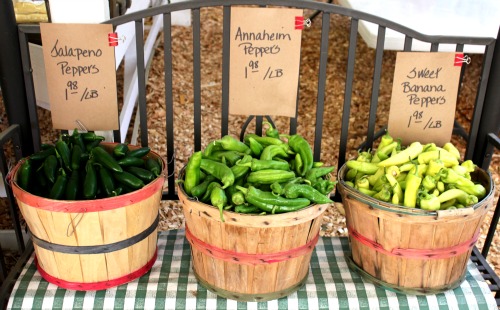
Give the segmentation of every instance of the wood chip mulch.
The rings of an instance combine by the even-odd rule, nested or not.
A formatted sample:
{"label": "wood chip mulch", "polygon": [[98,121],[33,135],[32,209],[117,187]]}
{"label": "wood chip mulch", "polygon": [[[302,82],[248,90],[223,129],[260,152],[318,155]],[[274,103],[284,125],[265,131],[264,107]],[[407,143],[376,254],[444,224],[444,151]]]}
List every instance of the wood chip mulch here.
{"label": "wood chip mulch", "polygon": [[[326,165],[333,165],[337,162],[341,127],[340,121],[344,94],[349,28],[349,19],[332,15],[328,57],[329,64],[327,75],[321,159]],[[192,33],[190,28],[174,26],[172,32],[173,42],[172,51],[174,55],[173,82],[175,137],[175,157],[176,171],[180,171],[193,151],[194,134],[192,79]],[[201,28],[202,82],[202,149],[211,141],[220,137],[221,67],[222,35],[221,8],[201,9],[202,23]],[[321,17],[313,19],[312,27],[303,31],[301,56],[300,87],[298,117],[298,133],[306,137],[312,145],[315,133],[310,129],[316,124],[316,93],[318,77],[318,69],[319,45],[310,42],[319,42],[321,25]],[[355,78],[348,137],[348,158],[354,158],[357,148],[364,140],[367,132],[369,106],[375,54],[374,50],[367,47],[362,38],[358,36],[358,42],[356,51]],[[163,81],[163,43],[160,37],[149,70],[147,91],[148,109],[148,128],[149,144],[153,150],[166,156],[166,124],[165,97]],[[471,55],[472,61],[465,73],[456,111],[456,119],[468,130],[468,124],[472,118],[476,82],[481,71],[479,55]],[[376,130],[387,124],[393,77],[396,51],[384,51]],[[335,203],[324,213],[321,236],[348,236],[342,203]],[[176,229],[182,227],[184,223],[181,205],[175,201],[162,201],[160,211],[160,226],[162,230]],[[57,140],[58,132],[52,129],[50,121],[50,111],[38,109],[43,143]],[[494,266],[496,273],[500,275],[500,237],[497,231],[487,260]],[[500,154],[495,152],[490,168],[496,187],[500,186]],[[230,116],[229,133],[237,137],[246,117]],[[482,234],[476,245],[481,249],[493,214],[494,207],[488,213],[482,227]],[[283,117],[274,117],[274,121],[280,131],[286,132],[290,121]],[[464,153],[466,142],[463,138],[454,136],[451,141]],[[0,208],[0,220],[8,217],[4,202]],[[7,126],[5,111],[2,111],[2,130]],[[0,228],[8,230],[8,221],[1,220]],[[119,90],[124,90],[120,82],[122,71],[118,71]],[[498,191],[495,191],[495,205],[498,198]],[[314,12],[304,12],[309,16]],[[122,93],[118,93],[121,102]],[[252,131],[252,125],[247,130]]]}

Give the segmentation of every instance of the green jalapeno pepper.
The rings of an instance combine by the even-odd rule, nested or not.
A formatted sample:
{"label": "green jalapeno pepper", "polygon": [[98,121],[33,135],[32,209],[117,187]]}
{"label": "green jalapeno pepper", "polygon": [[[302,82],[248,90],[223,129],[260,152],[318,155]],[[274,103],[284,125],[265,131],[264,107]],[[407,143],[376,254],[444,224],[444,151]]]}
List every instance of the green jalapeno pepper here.
{"label": "green jalapeno pepper", "polygon": [[117,158],[121,158],[125,156],[126,156],[129,151],[128,145],[123,143],[119,143],[121,144],[117,144],[113,149],[113,155]]}
{"label": "green jalapeno pepper", "polygon": [[66,185],[67,181],[67,176],[64,170],[65,169],[59,168],[59,173],[55,182],[51,189],[49,196],[49,198],[58,200],[62,198],[65,192]]}
{"label": "green jalapeno pepper", "polygon": [[61,159],[62,165],[64,168],[70,171],[72,170],[71,165],[71,152],[66,142],[60,137],[60,139],[56,142],[55,146],[56,150],[56,155]]}
{"label": "green jalapeno pepper", "polygon": [[91,150],[91,153],[93,157],[96,161],[105,167],[115,172],[122,172],[123,170],[119,163],[113,158],[113,156],[101,147],[96,147]]}
{"label": "green jalapeno pepper", "polygon": [[32,166],[31,161],[30,159],[26,159],[21,165],[19,169],[17,182],[20,187],[28,192],[30,180],[32,173]]}

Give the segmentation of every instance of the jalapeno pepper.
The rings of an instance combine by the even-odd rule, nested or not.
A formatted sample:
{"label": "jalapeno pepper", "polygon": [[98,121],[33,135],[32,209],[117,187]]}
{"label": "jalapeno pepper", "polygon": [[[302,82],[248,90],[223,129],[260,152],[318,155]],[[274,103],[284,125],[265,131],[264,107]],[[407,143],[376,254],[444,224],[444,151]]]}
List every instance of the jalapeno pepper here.
{"label": "jalapeno pepper", "polygon": [[121,171],[123,172],[112,172],[113,177],[119,182],[135,190],[144,187],[144,182],[140,179],[132,174],[126,171]]}
{"label": "jalapeno pepper", "polygon": [[71,165],[71,152],[67,143],[61,138],[56,142],[55,146],[56,150],[56,156],[57,154],[60,158],[62,162],[62,166],[66,169],[70,171],[72,170]]}
{"label": "jalapeno pepper", "polygon": [[157,178],[160,174],[162,169],[160,162],[159,164],[159,160],[152,158],[148,157],[145,161],[144,164],[146,168],[147,169],[152,172]]}
{"label": "jalapeno pepper", "polygon": [[127,156],[141,158],[149,154],[150,150],[150,148],[148,147],[142,147],[137,149],[131,150],[126,154]]}
{"label": "jalapeno pepper", "polygon": [[80,175],[79,170],[73,170],[69,179],[68,179],[65,191],[65,199],[70,200],[76,200],[78,196],[79,192]]}
{"label": "jalapeno pepper", "polygon": [[117,144],[113,149],[113,155],[117,158],[121,158],[125,156],[126,156],[129,151],[128,145],[123,143],[119,143],[121,144]]}
{"label": "jalapeno pepper", "polygon": [[65,169],[59,168],[59,173],[55,182],[50,192],[49,197],[49,198],[58,200],[62,198],[65,192],[66,185],[67,181],[67,176],[64,170]]}
{"label": "jalapeno pepper", "polygon": [[26,159],[21,165],[19,169],[18,181],[18,185],[23,189],[27,191],[28,191],[29,187],[30,180],[32,172],[32,166],[31,161],[30,159]]}
{"label": "jalapeno pepper", "polygon": [[140,167],[144,165],[145,163],[143,159],[137,157],[131,156],[126,156],[116,161],[116,163],[120,166],[125,167],[129,167],[133,166]]}
{"label": "jalapeno pepper", "polygon": [[122,167],[118,163],[113,157],[112,155],[102,148],[100,147],[94,147],[91,152],[95,160],[102,165],[107,168],[115,172],[121,172],[123,171]]}
{"label": "jalapeno pepper", "polygon": [[37,152],[30,156],[30,159],[33,161],[42,161],[46,159],[49,155],[55,155],[55,146],[51,145],[42,150]]}
{"label": "jalapeno pepper", "polygon": [[114,196],[115,186],[115,184],[111,175],[109,171],[105,167],[101,166],[99,169],[99,173],[100,183],[104,192],[108,198],[109,197]]}
{"label": "jalapeno pepper", "polygon": [[48,180],[52,183],[54,183],[56,178],[56,175],[58,167],[58,163],[57,159],[55,155],[49,155],[45,160],[43,164],[43,171]]}
{"label": "jalapeno pepper", "polygon": [[96,197],[97,191],[97,178],[93,160],[88,160],[85,167],[86,173],[84,180],[83,189],[83,197],[86,199],[93,199]]}
{"label": "jalapeno pepper", "polygon": [[80,168],[80,164],[82,156],[83,151],[79,145],[77,144],[76,144],[72,147],[71,152],[71,166],[72,170],[77,170]]}

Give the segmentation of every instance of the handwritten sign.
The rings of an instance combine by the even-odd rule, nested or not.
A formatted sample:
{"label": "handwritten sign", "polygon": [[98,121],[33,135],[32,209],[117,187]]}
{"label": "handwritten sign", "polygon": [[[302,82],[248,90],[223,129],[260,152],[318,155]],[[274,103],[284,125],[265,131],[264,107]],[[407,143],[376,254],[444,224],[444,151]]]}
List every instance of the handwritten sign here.
{"label": "handwritten sign", "polygon": [[78,127],[78,121],[88,130],[113,130],[119,128],[118,117],[115,60],[114,48],[108,41],[108,34],[113,33],[113,25],[101,24],[66,24],[40,23],[47,83],[53,127],[57,129],[71,130]]}
{"label": "handwritten sign", "polygon": [[[417,141],[424,143],[434,143],[441,145],[450,141],[454,122],[459,79],[462,64],[463,54],[451,53],[436,53],[402,52],[397,53],[388,126],[388,130],[391,135],[402,139],[404,145]],[[455,61],[456,57],[460,61]]]}
{"label": "handwritten sign", "polygon": [[[291,117],[296,117],[296,106],[300,55],[301,37],[303,22],[303,11],[299,9],[271,8],[254,8],[232,7],[231,12],[230,70],[229,95],[229,113],[237,115],[275,115]],[[296,20],[300,21],[296,28]]]}

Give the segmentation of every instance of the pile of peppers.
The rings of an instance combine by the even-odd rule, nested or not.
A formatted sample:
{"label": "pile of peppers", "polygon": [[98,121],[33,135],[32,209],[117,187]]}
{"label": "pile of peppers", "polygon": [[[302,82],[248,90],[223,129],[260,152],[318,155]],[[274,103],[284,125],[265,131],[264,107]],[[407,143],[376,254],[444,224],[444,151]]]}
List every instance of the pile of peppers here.
{"label": "pile of peppers", "polygon": [[157,178],[162,170],[162,164],[158,158],[154,159],[148,155],[150,151],[150,147],[143,147],[129,150],[128,144],[116,144],[110,152],[100,144],[105,138],[92,132],[80,132],[75,129],[72,134],[62,134],[54,145],[50,144],[42,144],[42,149],[25,159],[19,168],[16,182],[23,189],[37,196],[60,200],[90,200],[117,196],[140,189]]}
{"label": "pile of peppers", "polygon": [[337,182],[330,180],[331,173],[335,170],[333,166],[326,166],[321,162],[314,162],[311,147],[305,138],[298,134],[290,135],[279,134],[278,130],[268,122],[263,123],[268,126],[265,135],[246,134],[243,142],[229,134],[210,142],[204,150],[196,152],[191,155],[185,168],[184,178],[180,181],[187,195],[194,199],[217,207],[220,212],[221,220],[224,221],[223,211],[263,215],[297,211],[313,204],[322,204],[331,203],[329,195]]}
{"label": "pile of peppers", "polygon": [[344,177],[345,183],[362,193],[382,201],[410,208],[418,208],[429,211],[458,209],[468,207],[475,204],[486,195],[485,187],[471,179],[471,174],[477,166],[469,159],[460,163],[460,152],[450,141],[439,147],[432,143],[422,145],[420,142],[414,142],[406,147],[402,147],[400,141],[395,141],[387,132],[381,139],[380,144],[374,152],[360,151],[356,159],[346,161],[347,170]]}

